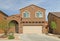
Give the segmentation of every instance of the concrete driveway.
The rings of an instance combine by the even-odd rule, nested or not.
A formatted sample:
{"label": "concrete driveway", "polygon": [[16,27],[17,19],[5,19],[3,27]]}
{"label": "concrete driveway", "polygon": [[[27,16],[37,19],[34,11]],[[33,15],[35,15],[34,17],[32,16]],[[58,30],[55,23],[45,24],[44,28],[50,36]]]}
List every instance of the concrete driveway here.
{"label": "concrete driveway", "polygon": [[60,39],[56,37],[46,35],[42,34],[41,35],[35,34],[19,34],[17,35],[19,39],[20,40],[1,40],[0,38],[0,41],[60,41]]}
{"label": "concrete driveway", "polygon": [[22,34],[20,39],[23,41],[60,41],[60,39],[58,38],[45,35],[40,34],[42,35],[34,34],[23,34],[23,36]]}

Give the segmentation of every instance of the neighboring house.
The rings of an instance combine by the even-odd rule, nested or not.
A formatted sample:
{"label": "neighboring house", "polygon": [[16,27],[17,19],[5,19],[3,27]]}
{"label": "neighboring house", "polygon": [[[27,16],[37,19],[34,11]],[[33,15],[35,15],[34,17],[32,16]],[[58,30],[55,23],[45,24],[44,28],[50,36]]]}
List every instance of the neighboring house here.
{"label": "neighboring house", "polygon": [[[48,15],[48,20],[49,28],[49,32],[52,33],[52,32],[56,34],[60,34],[60,12],[50,12]],[[54,21],[56,24],[56,29],[54,30],[52,30],[51,26],[51,22]]]}
{"label": "neighboring house", "polygon": [[[0,22],[2,20],[6,20],[8,16],[9,15],[7,15],[3,12],[0,10]],[[3,32],[0,28],[0,33],[2,33]]]}
{"label": "neighboring house", "polygon": [[5,14],[5,13],[0,10],[0,21],[1,19],[5,19],[9,16]]}
{"label": "neighboring house", "polygon": [[16,33],[25,33],[23,34],[30,33],[36,33],[41,34],[42,33],[46,33],[45,28],[46,30],[45,26],[46,28],[45,21],[46,23],[45,16],[45,11],[47,11],[43,8],[39,7],[35,5],[32,5],[28,6],[24,8],[20,9],[20,14],[13,15],[8,17],[7,18],[9,24],[12,23],[16,24],[15,25],[14,28],[13,28],[9,31],[12,31]]}

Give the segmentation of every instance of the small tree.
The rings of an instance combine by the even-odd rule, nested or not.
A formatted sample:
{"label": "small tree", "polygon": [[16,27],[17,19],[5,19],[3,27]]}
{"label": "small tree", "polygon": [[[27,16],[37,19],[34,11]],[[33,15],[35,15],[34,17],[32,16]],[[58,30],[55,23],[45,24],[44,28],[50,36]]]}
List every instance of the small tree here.
{"label": "small tree", "polygon": [[4,35],[7,35],[8,32],[12,25],[13,26],[15,25],[12,23],[10,24],[10,28],[7,20],[0,20],[0,30],[1,28],[4,32]]}
{"label": "small tree", "polygon": [[53,20],[51,23],[51,27],[54,31],[56,28],[56,24]]}
{"label": "small tree", "polygon": [[4,35],[7,35],[8,24],[6,20],[0,20],[0,30],[1,28],[4,32]]}

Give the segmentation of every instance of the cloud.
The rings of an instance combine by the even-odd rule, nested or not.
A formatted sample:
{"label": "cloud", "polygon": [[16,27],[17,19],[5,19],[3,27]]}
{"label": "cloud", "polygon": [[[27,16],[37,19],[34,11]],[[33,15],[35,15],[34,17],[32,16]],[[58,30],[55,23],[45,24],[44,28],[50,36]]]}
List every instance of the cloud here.
{"label": "cloud", "polygon": [[0,8],[3,9],[15,10],[19,9],[18,8],[16,4],[13,2],[15,1],[9,0],[2,1],[4,0],[0,1]]}
{"label": "cloud", "polygon": [[43,0],[29,0],[31,1],[27,1],[32,4],[37,4],[45,1]]}
{"label": "cloud", "polygon": [[38,4],[37,5],[46,9],[46,20],[48,20],[47,17],[49,12],[60,12],[60,0],[47,0]]}
{"label": "cloud", "polygon": [[5,9],[14,10],[18,10],[20,8],[24,7],[26,5],[33,4],[37,4],[44,1],[40,0],[0,0],[0,8]]}
{"label": "cloud", "polygon": [[46,9],[46,17],[47,19],[48,12],[53,12],[57,11],[58,12],[59,11],[60,13],[60,0],[0,0],[0,10],[1,10],[8,14],[8,15],[12,15],[13,13],[16,14],[14,13],[19,13],[19,9],[23,8],[31,4],[34,4],[40,6],[38,7],[42,7]]}

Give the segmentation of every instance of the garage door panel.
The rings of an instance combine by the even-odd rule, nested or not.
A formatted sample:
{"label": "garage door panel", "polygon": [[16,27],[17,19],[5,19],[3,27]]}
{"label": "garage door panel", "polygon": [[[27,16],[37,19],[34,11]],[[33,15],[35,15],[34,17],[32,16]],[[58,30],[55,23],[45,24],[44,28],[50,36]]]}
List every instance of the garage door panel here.
{"label": "garage door panel", "polygon": [[42,33],[42,26],[23,26],[23,33]]}

